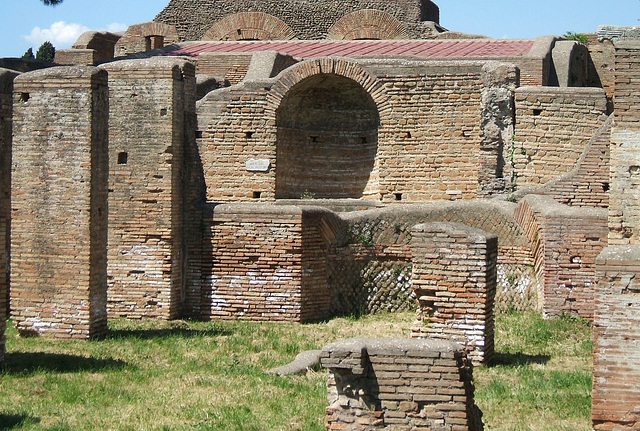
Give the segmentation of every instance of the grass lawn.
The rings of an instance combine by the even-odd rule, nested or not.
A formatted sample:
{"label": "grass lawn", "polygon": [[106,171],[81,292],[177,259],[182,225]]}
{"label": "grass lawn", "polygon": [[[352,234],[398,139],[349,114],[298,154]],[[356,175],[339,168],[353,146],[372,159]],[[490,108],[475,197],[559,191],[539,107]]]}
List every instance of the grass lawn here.
{"label": "grass lawn", "polygon": [[[44,338],[19,338],[10,321],[8,325],[6,365],[0,376],[0,430],[131,430],[324,431],[324,409],[326,405],[326,371],[285,378],[266,374],[265,370],[287,363],[300,351],[320,348],[333,341],[356,336],[383,337],[407,337],[414,313],[367,316],[357,319],[334,319],[324,323],[306,325],[239,322],[146,322],[119,320],[110,322],[110,334],[105,340],[88,342],[54,341]],[[497,318],[496,365],[475,369],[477,402],[484,414],[485,430],[590,430],[591,338],[588,323],[569,319],[545,321],[535,314],[509,314]]]}

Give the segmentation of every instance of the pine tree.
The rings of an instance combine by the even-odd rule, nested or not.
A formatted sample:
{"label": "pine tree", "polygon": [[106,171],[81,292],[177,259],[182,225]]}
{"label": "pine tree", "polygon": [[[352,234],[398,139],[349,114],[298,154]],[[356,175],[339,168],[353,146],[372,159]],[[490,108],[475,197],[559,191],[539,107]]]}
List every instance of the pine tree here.
{"label": "pine tree", "polygon": [[51,6],[55,6],[61,3],[62,3],[63,0],[40,0],[46,5]]}
{"label": "pine tree", "polygon": [[25,59],[32,59],[36,58],[34,56],[32,47],[31,47],[23,54],[22,58]]}
{"label": "pine tree", "polygon": [[36,53],[36,59],[48,62],[53,62],[55,57],[55,48],[51,42],[46,41],[39,47]]}

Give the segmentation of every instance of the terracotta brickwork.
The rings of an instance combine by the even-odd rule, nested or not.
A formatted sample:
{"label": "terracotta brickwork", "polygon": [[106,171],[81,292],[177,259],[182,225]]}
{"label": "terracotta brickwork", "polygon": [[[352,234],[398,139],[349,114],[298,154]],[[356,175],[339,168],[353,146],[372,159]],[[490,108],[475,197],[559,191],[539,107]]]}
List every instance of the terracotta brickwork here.
{"label": "terracotta brickwork", "polygon": [[132,25],[128,27],[124,34],[115,44],[114,53],[115,57],[125,56],[126,55],[156,49],[179,42],[180,38],[174,26],[159,22],[147,22]]}
{"label": "terracotta brickwork", "polygon": [[609,223],[609,235],[610,245],[633,244],[640,244],[640,110],[637,103],[637,80],[640,76],[640,72],[638,68],[640,61],[640,43],[625,41],[616,43],[616,88],[614,100],[615,106],[615,125],[611,141],[611,181]]}
{"label": "terracotta brickwork", "polygon": [[638,316],[640,305],[640,247],[636,245],[607,247],[598,258],[598,282],[595,297],[594,339],[592,410],[593,428],[598,431],[621,430],[634,430],[640,428],[640,408],[637,401],[640,397],[640,376],[637,365],[640,360],[640,351],[637,347],[637,343],[640,338],[640,328]]}
{"label": "terracotta brickwork", "polygon": [[13,80],[19,73],[5,69],[0,69],[0,364],[2,363],[5,349],[5,325],[9,304],[9,271],[11,215],[11,170],[12,114]]}
{"label": "terracotta brickwork", "polygon": [[[284,184],[280,197],[299,197],[305,190],[320,197],[328,194],[336,198],[335,193],[320,189],[324,182],[312,184],[315,177],[295,178],[338,167],[325,147],[333,142],[333,136],[327,131],[319,130],[312,122],[316,115],[322,115],[327,124],[342,124],[351,119],[350,129],[342,131],[353,144],[353,153],[365,161],[356,172],[358,180],[353,184],[344,180],[334,188],[346,192],[345,197],[363,197],[384,202],[469,199],[477,196],[481,137],[482,63],[417,62],[403,69],[397,61],[381,62],[370,66],[340,59],[323,59],[300,63],[288,69],[271,85],[243,85],[210,93],[198,105],[199,152],[202,158],[209,200],[217,201],[272,199],[279,195],[279,185]],[[355,118],[345,119],[342,111],[316,113],[311,107],[298,114],[299,121],[294,125],[287,123],[285,113],[294,111],[295,94],[311,94],[320,90],[323,77],[346,83],[333,75],[352,80],[363,88],[359,112]],[[285,168],[295,153],[286,150],[292,146],[298,151],[306,151],[306,164],[297,167],[298,173]],[[253,159],[269,161],[269,169],[259,172],[248,170],[245,163]],[[343,95],[351,95],[360,90],[352,84],[344,88]],[[375,117],[379,119],[376,138]],[[297,184],[294,193],[291,188],[292,183]],[[328,97],[339,98],[340,93]]]}
{"label": "terracotta brickwork", "polygon": [[640,374],[636,365],[640,359],[640,353],[637,347],[640,337],[638,312],[640,287],[640,231],[638,225],[640,218],[640,112],[637,106],[637,90],[638,64],[640,60],[640,43],[636,41],[615,41],[616,58],[615,75],[614,113],[615,117],[611,146],[611,185],[609,215],[609,245],[600,255],[597,262],[598,280],[595,301],[594,336],[594,373],[592,399],[592,418],[594,430],[631,430],[640,428],[640,411],[637,401],[640,396]]}
{"label": "terracotta brickwork", "polygon": [[219,205],[210,210],[210,218],[205,220],[206,225],[201,252],[210,254],[204,256],[202,271],[202,290],[201,319],[239,319],[308,322],[328,317],[330,299],[326,285],[326,265],[327,241],[331,236],[331,230],[324,219],[331,216],[327,211],[316,208],[303,209],[295,207],[253,204]]}
{"label": "terracotta brickwork", "polygon": [[536,272],[543,288],[543,312],[548,316],[574,315],[589,319],[593,319],[593,310],[595,275],[595,262],[598,255],[607,244],[607,209],[595,208],[571,207],[561,204],[546,196],[529,195],[520,204],[516,212],[516,219],[525,231],[531,242]]}
{"label": "terracotta brickwork", "polygon": [[478,431],[483,429],[481,414],[474,401],[472,366],[467,359],[462,345],[446,341],[433,340],[379,339],[356,338],[330,344],[323,349],[321,355],[321,365],[330,370],[328,389],[329,406],[326,410],[326,429],[352,431],[385,430],[407,430]]}
{"label": "terracotta brickwork", "polygon": [[380,40],[407,39],[406,29],[399,21],[389,14],[375,9],[368,9],[349,13],[336,22],[327,32],[327,39],[336,40]]}
{"label": "terracotta brickwork", "polygon": [[106,298],[107,196],[108,159],[107,148],[108,101],[107,72],[91,67],[61,67],[23,74],[14,80],[14,123],[12,187],[11,288],[13,314],[18,330],[24,334],[46,334],[62,338],[87,338],[104,334],[107,328]]}
{"label": "terracotta brickwork", "polygon": [[[424,21],[439,22],[439,10],[435,3],[428,0],[371,0],[354,2],[348,1],[317,0],[313,2],[306,2],[302,8],[300,2],[291,0],[277,0],[261,1],[247,0],[239,1],[223,0],[207,1],[201,0],[195,1],[173,0],[153,20],[173,26],[178,30],[181,40],[202,40],[211,27],[216,25],[227,30],[218,32],[229,36],[231,40],[236,40],[230,32],[240,29],[242,33],[252,34],[255,38],[279,36],[287,39],[296,38],[305,40],[316,39],[325,39],[330,28],[342,18],[350,13],[365,10],[376,10],[394,18],[407,28],[407,35],[412,38],[420,38],[424,36]],[[383,19],[376,25],[383,29],[387,27],[387,20]],[[362,21],[353,22],[354,26],[361,27]],[[225,21],[236,26],[219,24]],[[268,14],[268,19],[263,18]]]}
{"label": "terracotta brickwork", "polygon": [[419,305],[418,312],[418,321],[412,329],[412,338],[434,338],[451,340],[465,345],[469,351],[468,356],[475,364],[490,363],[494,352],[494,304],[496,288],[496,268],[498,252],[498,240],[497,236],[458,224],[432,223],[417,225],[412,230],[413,237],[411,244],[413,255],[412,285],[415,290]]}
{"label": "terracotta brickwork", "polygon": [[247,40],[289,40],[296,37],[290,27],[278,18],[263,12],[241,12],[226,17],[217,22],[204,33],[202,40],[228,41]]}
{"label": "terracotta brickwork", "polygon": [[609,204],[610,176],[610,153],[611,133],[613,118],[611,114],[608,119],[592,138],[588,144],[574,169],[568,173],[552,180],[542,186],[520,190],[513,196],[520,198],[528,194],[542,194],[550,196],[558,202],[571,206],[608,208]]}
{"label": "terracotta brickwork", "polygon": [[179,314],[182,294],[184,248],[183,239],[183,152],[185,137],[185,113],[195,112],[195,66],[183,60],[168,58],[157,58],[148,60],[129,60],[110,63],[103,66],[109,73],[110,100],[109,147],[110,174],[109,185],[109,316],[176,318]]}
{"label": "terracotta brickwork", "polygon": [[514,144],[511,156],[515,171],[517,188],[521,188],[544,184],[552,179],[573,169],[583,153],[589,141],[606,120],[607,104],[606,96],[603,89],[581,88],[521,87],[516,90],[516,119]]}

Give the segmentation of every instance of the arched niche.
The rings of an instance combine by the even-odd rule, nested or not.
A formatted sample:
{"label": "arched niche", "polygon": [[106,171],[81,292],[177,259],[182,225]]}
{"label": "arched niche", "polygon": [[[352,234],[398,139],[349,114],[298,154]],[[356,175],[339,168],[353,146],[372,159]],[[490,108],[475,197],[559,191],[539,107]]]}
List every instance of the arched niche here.
{"label": "arched niche", "polygon": [[280,19],[271,15],[261,12],[244,12],[227,16],[216,23],[206,31],[201,40],[228,41],[255,40],[289,40],[295,38],[295,34],[291,28],[284,22]]}
{"label": "arched niche", "polygon": [[377,40],[404,39],[408,37],[405,28],[396,18],[385,12],[374,9],[366,9],[353,12],[346,15],[340,19],[328,30],[327,39],[334,40],[366,40],[364,39]]}
{"label": "arched niche", "polygon": [[380,118],[376,103],[360,83],[350,78],[333,73],[318,73],[303,79],[291,87],[281,101],[276,111],[277,139],[276,162],[276,199],[292,199],[308,197],[321,198],[361,198],[366,194],[372,194],[375,180],[373,175],[378,145],[378,133]]}

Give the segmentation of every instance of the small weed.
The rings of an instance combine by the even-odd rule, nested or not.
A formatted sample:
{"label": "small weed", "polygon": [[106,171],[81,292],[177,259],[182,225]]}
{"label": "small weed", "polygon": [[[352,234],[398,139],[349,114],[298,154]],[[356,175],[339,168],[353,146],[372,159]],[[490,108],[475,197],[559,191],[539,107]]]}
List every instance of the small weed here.
{"label": "small weed", "polygon": [[313,192],[306,190],[305,190],[301,193],[300,198],[302,200],[311,200],[315,199],[316,194]]}
{"label": "small weed", "polygon": [[589,39],[587,35],[580,33],[576,33],[571,31],[567,31],[563,36],[564,37],[568,40],[575,41],[582,43],[588,43]]}

